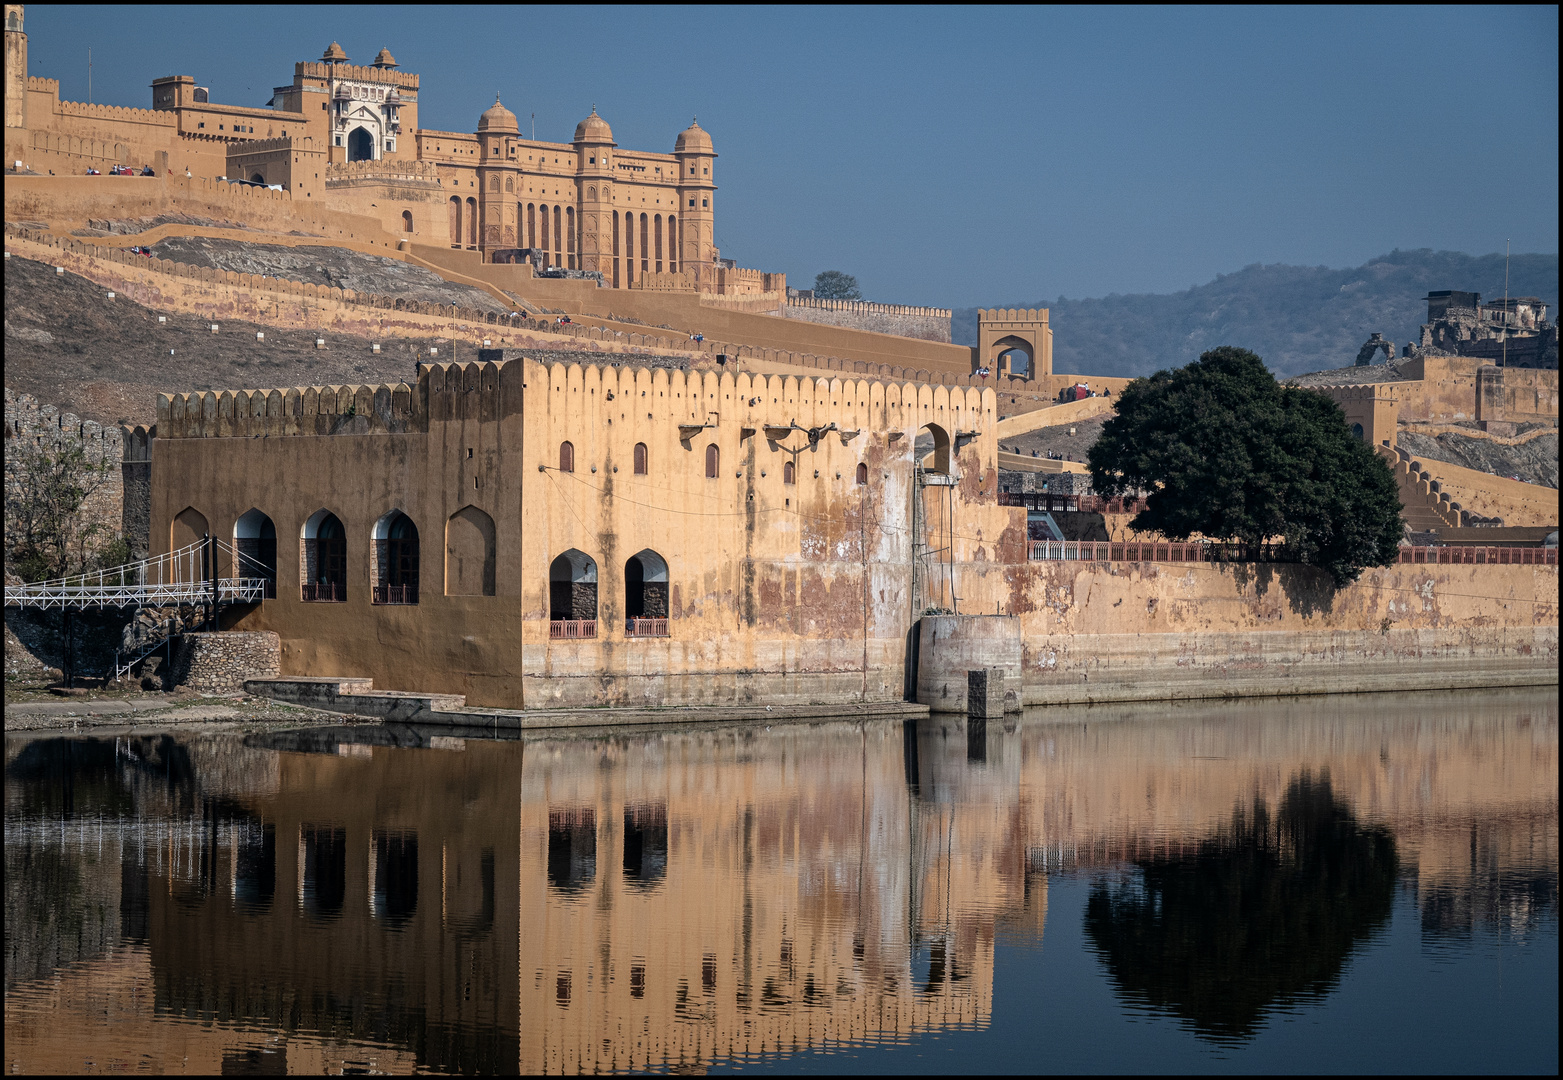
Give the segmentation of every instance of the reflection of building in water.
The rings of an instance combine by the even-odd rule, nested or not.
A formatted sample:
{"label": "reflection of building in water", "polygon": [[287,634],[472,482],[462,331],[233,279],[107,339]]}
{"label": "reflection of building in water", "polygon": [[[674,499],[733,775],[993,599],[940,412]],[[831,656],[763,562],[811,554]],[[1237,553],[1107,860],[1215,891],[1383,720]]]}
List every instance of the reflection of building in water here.
{"label": "reflection of building in water", "polygon": [[941,1028],[986,1025],[990,1016],[995,921],[1010,894],[1019,897],[1020,844],[1000,828],[1007,813],[982,801],[993,793],[976,785],[959,800],[908,799],[900,723],[834,724],[532,743],[522,785],[521,874],[524,919],[521,926],[521,1070],[546,1072],[659,1067],[853,1041],[892,1039]]}
{"label": "reflection of building in water", "polygon": [[[1161,705],[1150,724],[1143,708],[1077,710],[1049,723],[835,723],[497,743],[436,737],[437,751],[349,743],[390,736],[373,726],[253,740],[7,740],[7,1064],[15,1072],[145,1060],[274,1065],[279,1046],[289,1069],[537,1071],[667,1067],[989,1023],[996,939],[1038,942],[1047,905],[1045,873],[1139,865],[1153,872],[1242,855],[1234,812],[1262,804],[1278,813],[1303,774],[1322,779],[1364,837],[1391,836],[1401,879],[1416,882],[1426,933],[1462,934],[1494,923],[1515,934],[1557,917],[1557,714],[1554,700],[1490,693],[1479,707],[1410,697],[1269,702],[1261,719],[1247,705]],[[1255,985],[1244,1024],[1292,989]],[[1300,985],[1328,987],[1340,963],[1330,955]],[[93,903],[108,916],[75,932],[66,916]],[[1202,967],[1163,1009],[1198,1000]]]}
{"label": "reflection of building in water", "polygon": [[[412,754],[326,740],[317,753],[281,753],[222,739],[226,752],[195,753],[169,740],[78,740],[35,743],[7,764],[10,783],[28,765],[42,766],[41,788],[76,789],[79,853],[102,852],[100,874],[117,888],[117,934],[95,962],[135,993],[112,1009],[128,1021],[156,1010],[157,1023],[219,1025],[204,1040],[184,1030],[151,1040],[170,1055],[176,1045],[199,1061],[278,1050],[257,1044],[254,1029],[273,1029],[289,1042],[281,1061],[367,1066],[363,1047],[388,1044],[406,1051],[378,1051],[373,1068],[508,1072],[516,1062],[515,892],[498,886],[516,875],[515,797],[521,748],[518,744],[475,744],[470,752]],[[64,1052],[102,1062],[119,1059],[142,1038],[90,1025]],[[62,746],[78,773],[84,760],[101,785],[64,784],[42,750]],[[7,861],[23,837],[7,827]],[[55,823],[40,830],[40,839],[66,834]],[[40,911],[55,907],[59,896],[39,896]],[[7,1034],[12,1042],[12,1000],[8,993]],[[235,783],[243,771],[266,782]],[[333,1047],[348,1055],[331,1063]]]}

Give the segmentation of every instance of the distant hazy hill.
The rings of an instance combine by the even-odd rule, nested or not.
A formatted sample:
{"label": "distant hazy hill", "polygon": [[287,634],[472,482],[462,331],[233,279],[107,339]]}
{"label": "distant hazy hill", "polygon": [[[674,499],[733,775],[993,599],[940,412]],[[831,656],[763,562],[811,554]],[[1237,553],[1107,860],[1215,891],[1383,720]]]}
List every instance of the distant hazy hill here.
{"label": "distant hazy hill", "polygon": [[[1260,354],[1277,373],[1288,375],[1349,365],[1372,331],[1382,332],[1399,347],[1416,338],[1426,317],[1425,295],[1430,291],[1449,289],[1480,292],[1484,298],[1501,297],[1504,291],[1504,257],[1500,254],[1481,256],[1425,249],[1393,252],[1354,269],[1257,264],[1186,291],[1169,295],[1112,295],[1102,299],[1031,301],[1003,306],[1051,308],[1055,371],[1130,377],[1189,362],[1206,349],[1222,345],[1244,346]],[[1559,289],[1558,255],[1513,255],[1510,271],[1509,295],[1536,295],[1550,303],[1549,318],[1556,318]],[[951,335],[957,343],[976,344],[976,308],[955,309]]]}

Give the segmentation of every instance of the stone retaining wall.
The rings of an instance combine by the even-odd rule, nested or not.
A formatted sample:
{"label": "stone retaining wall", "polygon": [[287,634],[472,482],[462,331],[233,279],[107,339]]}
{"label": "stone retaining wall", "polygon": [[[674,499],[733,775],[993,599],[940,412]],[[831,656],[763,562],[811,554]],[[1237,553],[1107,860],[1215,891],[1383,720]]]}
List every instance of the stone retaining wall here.
{"label": "stone retaining wall", "polygon": [[217,633],[195,633],[182,635],[175,644],[171,683],[205,693],[223,694],[243,692],[245,679],[275,676],[280,672],[281,647],[279,634],[271,631],[228,631]]}

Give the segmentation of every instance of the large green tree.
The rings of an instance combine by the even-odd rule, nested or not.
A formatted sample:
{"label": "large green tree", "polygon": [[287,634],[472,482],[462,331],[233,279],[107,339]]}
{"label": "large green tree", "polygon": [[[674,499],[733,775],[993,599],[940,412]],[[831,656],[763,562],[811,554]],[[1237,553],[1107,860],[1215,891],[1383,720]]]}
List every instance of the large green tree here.
{"label": "large green tree", "polygon": [[858,300],[862,299],[856,277],[837,270],[827,270],[817,274],[813,290],[816,298],[823,299]]}
{"label": "large green tree", "polygon": [[1241,543],[1254,558],[1265,541],[1280,536],[1290,558],[1328,571],[1338,587],[1356,579],[1364,567],[1392,564],[1402,535],[1401,506],[1392,472],[1372,448],[1352,434],[1338,405],[1318,392],[1278,384],[1259,357],[1246,349],[1224,347],[1206,352],[1193,364],[1133,381],[1125,388],[1089,457],[1095,491],[1106,496],[1145,492],[1148,504],[1131,526],[1182,540],[1196,533],[1212,539]]}

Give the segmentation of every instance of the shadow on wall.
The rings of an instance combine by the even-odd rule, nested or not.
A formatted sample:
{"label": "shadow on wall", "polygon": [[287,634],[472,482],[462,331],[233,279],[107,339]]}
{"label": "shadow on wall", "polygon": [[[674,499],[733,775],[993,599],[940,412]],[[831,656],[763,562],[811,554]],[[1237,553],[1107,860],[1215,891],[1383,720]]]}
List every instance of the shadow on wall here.
{"label": "shadow on wall", "polygon": [[1329,613],[1339,590],[1328,573],[1315,567],[1292,563],[1239,563],[1214,563],[1224,574],[1229,568],[1240,590],[1245,590],[1252,584],[1256,597],[1265,598],[1272,585],[1278,583],[1286,598],[1289,609],[1294,613],[1306,618]]}

